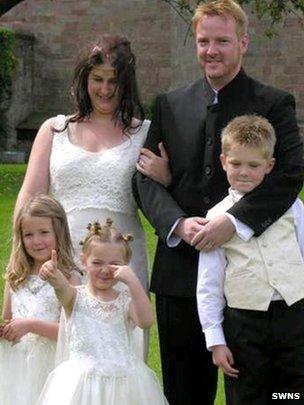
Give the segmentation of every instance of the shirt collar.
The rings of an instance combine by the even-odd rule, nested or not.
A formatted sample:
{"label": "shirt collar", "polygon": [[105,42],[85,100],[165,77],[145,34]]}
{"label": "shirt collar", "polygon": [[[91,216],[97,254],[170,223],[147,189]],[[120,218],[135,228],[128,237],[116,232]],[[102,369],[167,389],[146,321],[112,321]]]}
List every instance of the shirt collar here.
{"label": "shirt collar", "polygon": [[245,194],[233,189],[230,187],[228,191],[230,197],[233,202],[234,203],[238,202]]}

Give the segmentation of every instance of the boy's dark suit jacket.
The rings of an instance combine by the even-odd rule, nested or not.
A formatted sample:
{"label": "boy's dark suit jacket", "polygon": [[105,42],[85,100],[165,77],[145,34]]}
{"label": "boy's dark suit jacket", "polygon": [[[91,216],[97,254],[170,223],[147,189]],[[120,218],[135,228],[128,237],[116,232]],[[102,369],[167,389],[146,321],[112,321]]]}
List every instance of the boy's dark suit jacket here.
{"label": "boy's dark suit jacket", "polygon": [[248,76],[243,70],[223,89],[218,94],[218,103],[213,105],[214,93],[205,79],[200,79],[187,87],[159,96],[156,100],[155,112],[147,138],[145,146],[158,154],[158,142],[162,141],[168,153],[173,177],[171,186],[167,189],[137,172],[133,179],[133,191],[138,204],[155,229],[159,239],[152,273],[151,290],[160,295],[176,297],[195,297],[196,288],[198,251],[183,242],[174,248],[168,248],[165,241],[169,231],[178,218],[192,216],[205,216],[207,210],[227,195],[228,184],[219,159],[221,130],[233,117],[245,114],[256,114],[266,117],[274,126],[277,138],[275,151],[276,165],[272,172],[261,185],[238,202],[229,212],[255,230],[257,236],[286,211],[296,197],[302,186],[303,163],[302,158],[302,143],[298,130],[295,113],[295,104],[293,96],[283,91],[265,85]]}

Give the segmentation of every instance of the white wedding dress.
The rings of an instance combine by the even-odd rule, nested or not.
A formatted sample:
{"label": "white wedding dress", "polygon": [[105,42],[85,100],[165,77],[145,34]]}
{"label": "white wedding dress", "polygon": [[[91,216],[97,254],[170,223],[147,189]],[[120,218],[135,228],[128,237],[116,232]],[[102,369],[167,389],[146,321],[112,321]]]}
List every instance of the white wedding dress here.
{"label": "white wedding dress", "polygon": [[[148,289],[148,282],[147,261],[145,239],[141,224],[137,212],[137,207],[132,194],[131,182],[140,149],[145,141],[150,122],[145,120],[139,130],[133,134],[123,143],[106,151],[94,153],[85,150],[75,145],[70,142],[68,129],[62,132],[54,132],[52,148],[50,159],[50,192],[63,206],[67,215],[73,244],[76,254],[76,260],[79,265],[80,241],[86,236],[88,223],[97,220],[103,225],[108,217],[114,221],[113,225],[123,233],[130,233],[134,236],[134,240],[131,244],[133,254],[130,265],[137,275],[146,290]],[[64,115],[56,116],[55,129],[63,129],[66,119]]]}
{"label": "white wedding dress", "polygon": [[[43,386],[49,373],[55,366],[55,362],[56,342],[32,333],[29,333],[22,337],[21,341],[13,346],[6,340],[0,338],[0,405],[32,405],[36,403]],[[13,318],[37,318],[43,320],[54,322],[58,322],[60,314],[60,305],[51,286],[37,276],[33,275],[28,277],[28,280],[15,291],[11,291],[11,302]]]}
{"label": "white wedding dress", "polygon": [[133,352],[130,337],[134,325],[128,315],[130,299],[127,291],[120,292],[115,300],[108,302],[102,301],[91,294],[85,286],[79,286],[77,292],[73,312],[66,322],[64,313],[61,318],[58,347],[59,359],[59,364],[49,376],[36,405],[168,405],[154,372],[145,365]]}

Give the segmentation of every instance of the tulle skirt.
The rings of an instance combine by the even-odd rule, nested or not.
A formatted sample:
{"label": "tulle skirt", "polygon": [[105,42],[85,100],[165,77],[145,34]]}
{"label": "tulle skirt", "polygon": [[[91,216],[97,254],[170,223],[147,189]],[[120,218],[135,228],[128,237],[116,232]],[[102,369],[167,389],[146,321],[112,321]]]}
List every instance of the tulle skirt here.
{"label": "tulle skirt", "polygon": [[36,403],[48,375],[54,367],[56,344],[45,338],[29,334],[23,338],[21,342],[13,346],[5,340],[0,340],[0,405],[32,405]]}
{"label": "tulle skirt", "polygon": [[124,374],[112,376],[106,376],[93,367],[91,368],[86,365],[84,361],[78,360],[69,360],[60,364],[49,376],[37,403],[37,405],[168,405],[154,372],[142,363],[133,367]]}

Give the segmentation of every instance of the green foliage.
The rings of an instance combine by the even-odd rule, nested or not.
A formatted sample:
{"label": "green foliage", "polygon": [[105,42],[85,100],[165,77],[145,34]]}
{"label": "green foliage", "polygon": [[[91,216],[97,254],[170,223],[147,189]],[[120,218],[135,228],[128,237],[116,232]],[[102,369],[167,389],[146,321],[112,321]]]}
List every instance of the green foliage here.
{"label": "green foliage", "polygon": [[[268,36],[272,36],[275,32],[274,29],[275,25],[282,21],[285,16],[291,13],[296,14],[303,25],[304,17],[304,0],[236,0],[241,5],[247,5],[250,7],[252,14],[256,15],[260,19],[267,19],[269,22],[269,26],[264,33]],[[162,0],[169,4],[181,17],[190,26],[193,13],[196,7],[200,3],[206,3],[211,0]]]}
{"label": "green foliage", "polygon": [[8,108],[11,95],[12,80],[13,74],[17,65],[17,60],[14,55],[13,50],[14,43],[15,37],[14,33],[10,30],[4,28],[0,28],[0,137],[4,137],[7,132],[7,124],[5,116],[5,112]]}
{"label": "green foliage", "polygon": [[10,30],[6,28],[0,28],[0,79],[3,80],[6,78],[11,81],[16,65],[16,59],[13,52],[13,48],[15,41],[15,34]]}
{"label": "green foliage", "polygon": [[151,120],[152,118],[155,106],[155,100],[152,101],[143,103],[143,106],[146,117],[146,119],[147,119]]}

